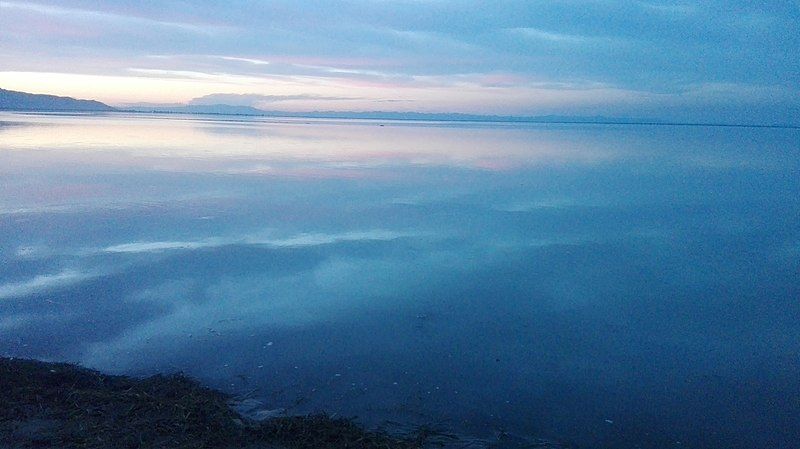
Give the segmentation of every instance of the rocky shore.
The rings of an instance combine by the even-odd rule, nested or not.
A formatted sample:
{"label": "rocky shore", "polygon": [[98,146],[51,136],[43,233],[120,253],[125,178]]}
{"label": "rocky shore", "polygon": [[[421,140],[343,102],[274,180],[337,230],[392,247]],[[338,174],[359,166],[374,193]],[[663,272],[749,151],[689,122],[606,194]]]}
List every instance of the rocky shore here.
{"label": "rocky shore", "polygon": [[383,432],[365,430],[350,419],[336,418],[324,414],[305,416],[275,416],[259,420],[237,413],[231,406],[231,398],[221,393],[201,386],[195,381],[182,375],[156,376],[143,379],[107,375],[73,365],[20,359],[0,358],[0,448],[229,448],[263,449],[268,448],[293,448],[411,449],[425,446],[430,433],[418,428],[414,435],[391,436]]}

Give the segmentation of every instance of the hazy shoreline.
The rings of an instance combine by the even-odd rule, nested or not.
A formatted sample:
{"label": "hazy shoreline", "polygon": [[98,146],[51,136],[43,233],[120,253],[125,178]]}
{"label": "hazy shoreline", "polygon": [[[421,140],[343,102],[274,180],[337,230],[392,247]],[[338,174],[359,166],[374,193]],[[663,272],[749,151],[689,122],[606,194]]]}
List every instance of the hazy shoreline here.
{"label": "hazy shoreline", "polygon": [[109,375],[70,364],[0,357],[0,421],[0,444],[7,448],[48,447],[117,448],[121,447],[232,448],[246,447],[252,449],[309,448],[317,447],[375,449],[408,449],[424,447],[435,434],[423,428],[418,429],[415,435],[393,436],[381,431],[367,431],[349,419],[322,414],[301,416],[261,413],[266,419],[257,419],[250,413],[240,414],[234,411],[236,402],[230,396],[202,386],[196,381],[181,374],[157,375],[141,379]]}
{"label": "hazy shoreline", "polygon": [[743,123],[691,122],[648,118],[566,115],[542,115],[538,116],[516,115],[478,114],[456,112],[381,111],[342,111],[320,110],[295,112],[289,111],[259,109],[254,107],[220,104],[140,105],[111,106],[100,101],[5,90],[0,87],[0,111],[24,113],[110,113],[214,116],[316,119],[371,120],[410,122],[501,123],[524,124],[568,124],[678,126],[763,128],[798,129],[798,125],[775,123],[748,124]]}

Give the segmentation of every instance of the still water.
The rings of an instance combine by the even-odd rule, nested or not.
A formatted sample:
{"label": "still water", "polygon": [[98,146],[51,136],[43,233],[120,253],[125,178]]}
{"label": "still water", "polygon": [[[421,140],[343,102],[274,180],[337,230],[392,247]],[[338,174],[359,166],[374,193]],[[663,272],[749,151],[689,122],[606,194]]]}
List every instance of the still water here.
{"label": "still water", "polygon": [[0,355],[78,362],[107,372],[140,375],[181,370],[216,388],[261,399],[267,408],[286,408],[291,414],[325,410],[379,424],[385,420],[425,424],[490,439],[500,434],[546,438],[582,448],[800,448],[800,129],[667,126],[439,123],[128,115],[29,115],[0,113]]}

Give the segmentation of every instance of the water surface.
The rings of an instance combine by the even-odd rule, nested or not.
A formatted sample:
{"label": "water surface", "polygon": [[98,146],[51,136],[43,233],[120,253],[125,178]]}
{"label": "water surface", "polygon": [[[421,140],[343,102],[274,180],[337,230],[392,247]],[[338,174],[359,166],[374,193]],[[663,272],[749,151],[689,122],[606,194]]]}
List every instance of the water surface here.
{"label": "water surface", "polygon": [[180,369],[213,386],[298,413],[322,410],[358,416],[365,422],[439,423],[442,427],[482,437],[510,434],[548,438],[583,448],[797,448],[800,439],[800,130],[788,129],[666,126],[440,123],[127,115],[0,115],[0,354],[72,361],[110,372],[142,375]]}

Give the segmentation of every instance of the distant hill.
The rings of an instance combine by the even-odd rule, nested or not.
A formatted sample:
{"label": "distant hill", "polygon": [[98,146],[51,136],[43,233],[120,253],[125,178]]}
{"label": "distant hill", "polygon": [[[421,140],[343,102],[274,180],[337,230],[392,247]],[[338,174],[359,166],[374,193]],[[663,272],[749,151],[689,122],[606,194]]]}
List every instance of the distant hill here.
{"label": "distant hill", "polygon": [[50,95],[36,94],[0,89],[0,110],[55,112],[130,112],[147,113],[228,115],[307,118],[354,119],[432,121],[508,122],[559,123],[665,123],[655,120],[593,116],[518,116],[453,113],[399,112],[395,111],[317,111],[295,112],[259,109],[252,106],[220,104],[205,105],[195,104],[139,104],[129,105],[122,108],[115,108],[94,100],[86,100]]}
{"label": "distant hill", "polygon": [[353,119],[398,120],[425,121],[458,121],[481,122],[517,122],[540,123],[649,123],[655,121],[629,118],[616,118],[600,116],[557,116],[553,115],[543,116],[482,115],[478,114],[454,113],[397,112],[391,111],[323,111],[301,112],[262,111],[260,115],[291,117],[314,118]]}
{"label": "distant hill", "polygon": [[54,112],[121,112],[230,115],[280,117],[348,119],[404,120],[421,121],[462,121],[485,122],[527,122],[550,123],[646,123],[652,121],[647,120],[624,118],[613,118],[598,116],[512,116],[467,114],[461,113],[434,113],[383,111],[318,111],[294,112],[258,109],[252,106],[220,104],[207,105],[189,104],[140,104],[130,105],[123,108],[115,108],[95,100],[83,100],[73,98],[0,89],[0,110]]}
{"label": "distant hill", "polygon": [[269,115],[267,112],[253,107],[221,104],[209,105],[168,105],[147,104],[143,105],[132,105],[125,108],[126,111],[156,113],[174,113],[197,114],[245,115],[256,115],[258,116]]}
{"label": "distant hill", "polygon": [[613,118],[601,116],[521,116],[487,115],[456,113],[434,113],[412,112],[378,111],[315,111],[295,112],[271,110],[264,110],[249,106],[218,104],[211,105],[155,104],[138,104],[124,107],[122,111],[133,112],[179,114],[209,114],[278,117],[308,118],[351,119],[400,120],[423,121],[461,121],[484,122],[524,122],[547,123],[648,123],[654,121],[628,118]]}
{"label": "distant hill", "polygon": [[51,95],[36,94],[0,89],[0,110],[33,111],[53,112],[58,111],[116,111],[117,109],[100,102],[93,100],[82,100],[69,97],[63,97]]}
{"label": "distant hill", "polygon": [[541,116],[483,115],[477,114],[459,113],[380,111],[312,111],[294,112],[275,110],[265,110],[245,105],[215,104],[188,104],[176,103],[172,104],[146,103],[130,104],[116,108],[94,100],[85,100],[41,94],[36,94],[0,89],[0,110],[43,112],[116,112],[246,116],[335,119],[405,120],[414,121],[492,122],[570,124],[602,124],[707,126],[787,128],[796,129],[800,127],[793,124],[714,123],[683,122],[649,118],[593,116],[547,115]]}

